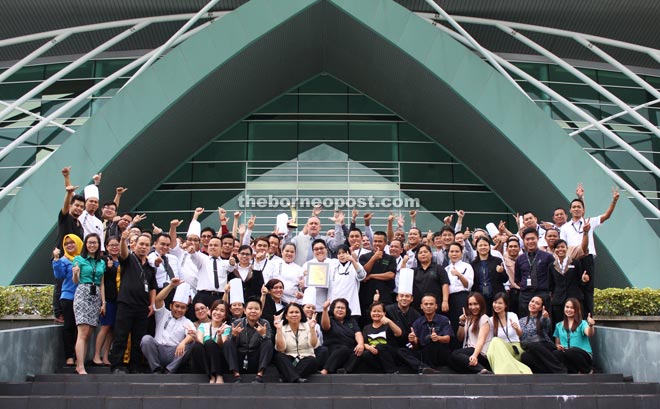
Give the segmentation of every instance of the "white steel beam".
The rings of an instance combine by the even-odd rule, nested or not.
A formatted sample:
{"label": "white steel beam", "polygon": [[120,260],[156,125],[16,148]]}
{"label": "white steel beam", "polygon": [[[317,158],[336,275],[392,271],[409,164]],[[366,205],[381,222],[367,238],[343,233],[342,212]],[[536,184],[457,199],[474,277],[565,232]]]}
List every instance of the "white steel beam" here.
{"label": "white steel beam", "polygon": [[637,112],[631,109],[628,105],[595,81],[556,55],[519,32],[502,24],[496,24],[495,26],[512,37],[516,39],[557,64],[588,85],[623,110],[658,137],[660,138],[660,129]]}
{"label": "white steel beam", "polygon": [[[38,85],[0,112],[0,120],[4,119],[13,109],[38,94],[75,69],[109,48],[122,41],[150,24],[149,22],[142,22],[124,31],[110,39],[79,58]],[[5,156],[0,151],[0,159]]]}
{"label": "white steel beam", "polygon": [[[599,121],[598,122],[602,124],[606,123],[621,116],[628,114],[626,111],[621,111],[621,112],[614,114]],[[631,108],[636,111],[642,109],[660,102],[660,98]],[[585,131],[590,129],[594,127],[593,124],[589,124],[573,132],[569,133],[570,136],[574,136]]]}
{"label": "white steel beam", "polygon": [[[626,151],[657,176],[660,177],[660,169],[652,162],[645,157],[613,132],[600,123],[588,113],[576,106],[564,97],[549,87],[506,60],[495,54],[491,53],[498,62],[518,76],[524,79],[543,92],[548,94],[577,115],[594,126],[618,145]],[[471,48],[470,43],[458,34],[450,30],[443,26],[436,26],[446,32],[458,41]]]}
{"label": "white steel beam", "polygon": [[630,194],[639,201],[639,203],[652,213],[656,218],[660,218],[660,210],[651,203],[645,196],[640,193],[636,189],[594,157],[590,155],[591,157],[602,170],[616,182],[619,186]]}
{"label": "white steel beam", "polygon": [[[48,121],[53,125],[72,134],[75,133],[75,130],[57,122],[53,120],[49,120],[46,118],[40,115],[27,110],[20,107],[16,107],[15,109],[23,113],[31,116],[41,121]],[[4,101],[0,100],[0,104],[7,106],[10,106],[10,104]]]}
{"label": "white steel beam", "polygon": [[8,78],[13,74],[50,49],[71,35],[69,31],[56,36],[16,63],[5,71],[0,74],[0,83],[1,83]]}
{"label": "white steel beam", "polygon": [[465,38],[471,43],[473,47],[489,61],[494,68],[508,80],[524,95],[531,100],[529,96],[509,74],[506,70],[505,70],[491,57],[489,52],[484,48],[455,20],[436,3],[432,0],[425,0],[427,4],[433,8],[438,14],[442,16]]}
{"label": "white steel beam", "polygon": [[578,35],[574,37],[576,41],[593,52],[608,63],[616,68],[629,78],[656,98],[660,98],[660,92],[624,65],[591,42]]}
{"label": "white steel beam", "polygon": [[210,0],[202,9],[191,18],[175,33],[162,45],[155,52],[139,69],[124,85],[122,89],[152,65],[154,61],[160,57],[166,50],[170,48],[173,43],[194,24],[217,3],[220,1],[218,0]]}
{"label": "white steel beam", "polygon": [[[10,143],[10,144],[0,151],[0,155],[5,156],[15,148],[34,134],[42,129],[47,125],[48,121],[53,120],[96,92],[114,81],[123,75],[144,63],[156,50],[151,51],[123,67],[79,95],[75,98],[52,113],[48,117]],[[32,173],[32,168],[18,176],[12,183],[0,191],[0,199],[7,195],[13,188],[20,186]],[[214,20],[212,20],[189,31],[178,38],[173,45],[176,45],[205,28]]]}

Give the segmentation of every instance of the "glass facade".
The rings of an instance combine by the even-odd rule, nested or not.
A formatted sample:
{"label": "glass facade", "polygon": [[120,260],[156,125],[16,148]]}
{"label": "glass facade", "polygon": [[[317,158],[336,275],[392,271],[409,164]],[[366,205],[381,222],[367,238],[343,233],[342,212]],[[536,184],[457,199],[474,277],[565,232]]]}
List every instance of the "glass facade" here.
{"label": "glass facade", "polygon": [[[257,215],[257,233],[271,232],[273,216],[289,208],[264,208],[238,198],[286,198],[291,199],[372,197],[376,202],[418,198],[422,211],[418,219],[421,226],[438,227],[443,216],[461,208],[469,213],[464,224],[471,227],[502,219],[512,222],[511,210],[475,175],[435,142],[396,115],[356,90],[328,75],[321,75],[270,102],[222,134],[178,168],[133,210],[148,213],[151,221],[164,228],[171,219],[189,214],[198,206],[207,208],[208,224],[217,226],[215,210],[218,206],[244,211],[243,221],[248,214]],[[22,108],[44,117],[131,60],[91,60],[23,104]],[[659,179],[643,168],[628,154],[597,131],[589,130],[574,137],[585,150],[602,161],[658,205]],[[558,66],[535,63],[516,63],[520,67],[599,119],[618,113],[620,109]],[[70,134],[54,126],[48,126],[0,161],[0,185],[5,186],[47,152],[57,148]],[[660,141],[628,115],[609,121],[608,126],[627,142],[660,166]],[[63,67],[65,63],[24,67],[0,85],[0,99],[7,102],[15,100]],[[583,68],[585,73],[632,106],[653,101],[653,97],[622,74]],[[56,121],[75,129],[80,126],[117,92],[126,80],[126,76],[102,90]],[[587,125],[569,111],[525,82],[520,84],[539,106],[569,133]],[[0,122],[0,146],[5,146],[36,123],[36,119],[22,112],[15,111]],[[656,126],[660,118],[660,103],[638,110]],[[383,228],[391,207],[383,205],[376,213],[374,225]],[[660,77],[645,76],[645,81],[660,89]],[[400,203],[406,212],[411,203]],[[304,218],[310,211],[302,210]]]}

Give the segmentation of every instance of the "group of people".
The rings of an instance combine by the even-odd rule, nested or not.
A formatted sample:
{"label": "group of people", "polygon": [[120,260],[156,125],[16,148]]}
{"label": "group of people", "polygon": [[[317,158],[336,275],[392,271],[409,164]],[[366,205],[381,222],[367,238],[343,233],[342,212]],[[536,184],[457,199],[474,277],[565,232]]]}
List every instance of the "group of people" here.
{"label": "group of people", "polygon": [[116,213],[124,188],[118,186],[114,200],[99,207],[98,174],[80,197],[70,179],[70,168],[62,169],[66,194],[58,219],[58,236],[52,262],[57,285],[54,300],[55,317],[62,320],[65,362],[84,375],[87,345],[99,323],[92,365],[107,366],[115,373],[135,372],[145,360],[151,372],[170,373],[185,370],[207,374],[210,383],[224,383],[226,377],[240,383],[245,373],[255,374],[253,382],[261,383],[267,366],[274,363],[283,382],[305,382],[310,375],[366,371],[435,373],[445,365],[460,373],[587,373],[592,370],[589,338],[594,334],[593,305],[594,250],[593,230],[611,216],[620,194],[614,189],[611,204],[602,216],[585,218],[584,189],[579,185],[570,207],[570,221],[564,208],[555,209],[551,223],[539,223],[533,212],[523,212],[514,233],[503,222],[470,232],[462,229],[464,211],[446,217],[440,231],[424,234],[416,225],[416,210],[410,211],[411,227],[405,232],[403,216],[389,216],[386,231],[372,231],[372,213],[364,213],[364,229],[357,227],[358,211],[352,211],[348,222],[343,211],[335,210],[331,219],[334,226],[322,235],[318,206],[297,234],[293,219],[286,230],[252,238],[255,216],[240,226],[240,212],[234,213],[234,224],[229,231],[227,212],[219,207],[220,233],[198,222],[205,209],[196,208],[184,239],[176,234],[183,220],[172,220],[167,233],[153,225],[150,232],[137,226],[146,216]]}

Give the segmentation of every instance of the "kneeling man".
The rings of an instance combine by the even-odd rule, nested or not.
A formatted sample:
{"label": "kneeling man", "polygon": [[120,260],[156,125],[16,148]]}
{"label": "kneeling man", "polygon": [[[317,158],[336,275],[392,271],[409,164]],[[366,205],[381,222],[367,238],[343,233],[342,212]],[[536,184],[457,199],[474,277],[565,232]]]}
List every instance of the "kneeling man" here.
{"label": "kneeling man", "polygon": [[[151,371],[155,373],[175,373],[186,358],[194,341],[194,335],[190,335],[189,331],[194,334],[194,325],[185,315],[188,303],[190,290],[188,285],[178,278],[173,278],[169,284],[160,291],[155,300],[155,311],[156,326],[155,337],[146,334],[142,339],[140,346],[144,356],[148,361]],[[173,289],[178,286],[169,310],[165,308],[164,301]]]}

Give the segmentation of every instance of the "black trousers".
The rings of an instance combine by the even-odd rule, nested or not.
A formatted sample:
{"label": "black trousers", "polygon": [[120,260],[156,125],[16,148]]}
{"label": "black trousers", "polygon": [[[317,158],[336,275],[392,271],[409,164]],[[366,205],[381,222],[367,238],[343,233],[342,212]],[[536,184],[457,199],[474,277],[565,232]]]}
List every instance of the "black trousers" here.
{"label": "black trousers", "polygon": [[300,359],[294,367],[295,358],[279,352],[275,352],[273,357],[274,363],[284,382],[289,383],[294,382],[300,378],[304,378],[315,372],[318,367],[318,363],[315,357],[311,356]]}
{"label": "black trousers", "polygon": [[455,293],[449,295],[449,308],[448,317],[450,320],[454,333],[457,334],[458,332],[459,317],[462,315],[462,309],[466,307],[467,298],[469,293],[466,290],[461,292]]}
{"label": "black trousers", "polygon": [[594,314],[594,304],[593,300],[594,294],[595,265],[594,255],[588,255],[581,260],[582,265],[587,272],[591,280],[583,286],[584,298],[582,307],[583,315],[583,319],[586,319],[588,312]]}
{"label": "black trousers", "polygon": [[322,345],[313,350],[316,357],[318,365],[318,368],[324,368],[326,363],[329,356],[329,351],[327,347]]}
{"label": "black trousers", "polygon": [[395,362],[395,358],[396,350],[392,347],[388,345],[377,345],[376,348],[379,354],[374,354],[367,350],[364,351],[361,358],[364,363],[371,368],[379,372],[382,372],[390,374],[396,372],[397,368]]}
{"label": "black trousers", "polygon": [[[273,345],[271,339],[263,340],[259,345],[259,347],[247,352],[239,352],[233,338],[229,338],[224,344],[222,350],[230,372],[251,373],[256,373],[265,369],[271,361],[273,356]],[[244,361],[247,357],[248,364],[247,369],[244,366]]]}
{"label": "black trousers", "polygon": [[467,374],[471,374],[478,373],[484,369],[491,370],[489,362],[486,356],[479,354],[477,358],[478,363],[474,366],[469,366],[469,357],[473,354],[475,349],[472,347],[459,349],[453,351],[450,356],[449,365],[452,369],[460,373]]}
{"label": "black trousers", "polygon": [[129,334],[132,341],[129,367],[137,369],[142,359],[142,354],[140,346],[140,342],[147,332],[147,325],[148,307],[144,306],[133,306],[118,302],[116,319],[113,334],[113,341],[109,357],[111,364],[111,369],[113,370],[122,366],[124,353],[126,349]]}
{"label": "black trousers", "polygon": [[526,344],[526,348],[521,356],[521,361],[531,369],[533,373],[566,373],[567,369],[559,358],[559,357],[554,354],[556,347],[550,342],[533,342],[535,343]]}
{"label": "black trousers", "polygon": [[57,279],[56,277],[54,285],[52,302],[53,310],[53,315],[56,317],[63,314],[63,310],[61,304],[61,291],[62,287],[63,279]]}
{"label": "black trousers", "polygon": [[584,374],[589,373],[592,369],[592,359],[590,354],[579,348],[567,348],[562,351],[558,350],[553,351],[553,353],[565,366],[569,374],[570,373],[580,373]]}
{"label": "black trousers", "polygon": [[63,341],[65,360],[70,358],[75,359],[75,345],[77,337],[77,328],[75,320],[75,316],[73,306],[73,300],[62,299],[60,300],[61,312],[64,318],[63,333]]}
{"label": "black trousers", "polygon": [[423,347],[413,350],[406,348],[399,348],[398,353],[399,357],[412,369],[416,371],[428,366],[435,367],[439,367],[448,365],[451,352],[449,345],[447,344],[436,342],[432,342]]}
{"label": "black trousers", "polygon": [[196,342],[193,345],[191,349],[191,364],[193,373],[206,373],[209,377],[214,376],[221,375],[227,371],[227,365],[222,350],[222,346],[211,340],[206,340],[203,344]]}
{"label": "black trousers", "polygon": [[358,362],[358,358],[354,353],[353,348],[339,344],[328,345],[329,355],[323,367],[325,369],[330,373],[334,373],[338,369],[343,367],[348,372],[352,372]]}

